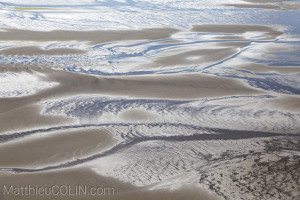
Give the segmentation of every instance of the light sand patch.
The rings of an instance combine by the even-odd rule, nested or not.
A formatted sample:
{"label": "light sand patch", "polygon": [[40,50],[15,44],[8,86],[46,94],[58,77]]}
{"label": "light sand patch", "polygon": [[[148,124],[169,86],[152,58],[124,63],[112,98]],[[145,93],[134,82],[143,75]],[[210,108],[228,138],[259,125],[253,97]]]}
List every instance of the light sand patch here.
{"label": "light sand patch", "polygon": [[248,2],[248,4],[243,4],[239,3],[233,4],[224,4],[222,5],[231,7],[240,8],[252,8],[265,9],[284,10],[298,10],[300,9],[300,5],[299,2],[295,1],[285,0],[261,0],[263,1],[257,0],[243,0],[244,2]]}
{"label": "light sand patch", "polygon": [[217,43],[218,46],[225,47],[230,47],[239,48],[245,46],[249,44],[249,42],[245,42],[241,41],[243,42],[223,42]]}
{"label": "light sand patch", "polygon": [[282,74],[289,74],[296,73],[300,73],[300,67],[290,66],[270,66],[266,64],[252,63],[242,63],[238,65],[234,65],[231,67],[243,69],[256,73],[267,73],[274,72]]}
{"label": "light sand patch", "polygon": [[[34,187],[37,185],[39,187],[51,187],[55,185],[61,186],[62,185],[70,185],[72,189],[77,185],[86,185],[87,189],[94,188],[113,188],[113,190],[106,190],[106,195],[97,196],[87,195],[57,195],[43,196],[33,195],[29,196],[23,195],[24,196],[4,195],[3,192],[3,187],[0,188],[0,196],[1,200],[70,200],[91,200],[98,199],[121,200],[154,200],[152,199],[177,200],[187,199],[192,200],[215,200],[219,199],[214,195],[207,191],[194,186],[187,185],[172,191],[165,189],[148,190],[147,187],[137,187],[129,183],[122,182],[113,178],[101,176],[89,169],[85,168],[75,168],[71,169],[47,172],[33,173],[9,174],[11,173],[0,172],[0,179],[2,184],[8,185],[12,185],[16,187],[26,186],[30,185]],[[115,195],[108,195],[113,193]]]}
{"label": "light sand patch", "polygon": [[258,106],[258,108],[280,110],[285,111],[294,112],[299,114],[300,110],[300,97],[296,96],[291,96],[287,95],[283,96],[283,95],[276,98],[266,99],[260,102]]}
{"label": "light sand patch", "polygon": [[272,29],[271,27],[258,25],[239,25],[227,24],[223,25],[219,24],[203,24],[201,25],[194,25],[191,30],[191,31],[195,32],[210,33],[219,33],[238,34],[244,34],[248,32],[262,32],[262,36],[264,36],[265,37],[260,39],[268,40],[272,40],[283,34],[283,32]]}
{"label": "light sand patch", "polygon": [[52,88],[58,85],[58,83],[54,82],[46,82],[41,79],[38,75],[30,73],[25,72],[17,73],[12,72],[8,73],[0,73],[0,98],[3,98],[18,97],[31,95],[35,93],[40,90],[42,90],[48,88]]}
{"label": "light sand patch", "polygon": [[267,9],[279,9],[281,8],[277,5],[269,4],[222,4],[225,6],[239,8],[249,8],[247,9],[252,8]]}
{"label": "light sand patch", "polygon": [[148,111],[141,109],[131,109],[129,110],[123,111],[123,112],[119,114],[119,117],[127,121],[151,121],[155,120],[160,119],[158,115],[149,111]]}
{"label": "light sand patch", "polygon": [[162,56],[152,60],[153,63],[147,64],[137,69],[144,69],[153,68],[174,66],[197,65],[203,65],[209,63],[214,63],[219,62],[225,59],[230,57],[239,52],[238,48],[239,48],[248,44],[248,42],[240,41],[242,42],[223,42],[217,43],[213,42],[211,43],[207,43],[203,45],[198,45],[195,47],[190,47],[188,48],[184,46],[179,48],[167,50],[163,52]]}
{"label": "light sand patch", "polygon": [[256,99],[252,99],[250,98],[249,100],[249,97],[241,97],[237,98],[233,98],[223,99],[224,98],[220,99],[214,100],[210,102],[208,102],[208,104],[213,105],[233,105],[237,106],[238,105],[249,104],[251,102],[255,101],[259,101],[258,99],[254,100]]}
{"label": "light sand patch", "polygon": [[4,31],[0,31],[0,41],[85,41],[91,44],[96,44],[115,41],[128,40],[152,40],[165,39],[170,37],[170,36],[178,31],[177,29],[169,28],[152,28],[154,29],[131,30],[108,30],[86,31],[76,31],[58,30],[46,32],[40,31],[23,30],[13,29],[4,29]]}
{"label": "light sand patch", "polygon": [[[53,90],[60,85],[56,82],[54,87],[39,87],[37,91],[36,87],[39,82],[33,82],[33,90],[26,93],[26,95],[21,95],[20,97],[10,96],[10,98],[4,97],[0,98],[0,135],[6,132],[19,131],[22,129],[29,130],[33,127],[36,126],[40,128],[43,128],[55,125],[55,126],[64,125],[68,123],[73,124],[77,122],[77,120],[67,117],[59,115],[55,116],[54,115],[50,116],[42,115],[40,113],[42,109],[40,103],[43,97],[44,96],[38,94],[48,89]],[[47,83],[46,79],[46,75],[35,70],[31,70],[28,66],[15,65],[11,65],[4,67],[3,64],[0,68],[3,73],[1,74],[11,73],[26,74],[30,77],[29,82],[30,83],[35,80],[42,80]],[[28,86],[27,82],[23,80],[21,75],[20,83],[18,80],[13,82],[7,82],[11,84],[9,87],[3,90],[6,91],[9,89],[14,90],[22,89],[23,85]],[[25,89],[30,89],[30,87],[25,87]],[[49,83],[54,83],[50,81]]]}
{"label": "light sand patch", "polygon": [[59,55],[78,54],[83,54],[87,52],[79,49],[69,48],[55,48],[47,50],[42,49],[36,46],[25,46],[23,47],[19,47],[7,48],[3,50],[0,51],[0,55],[7,55],[5,56],[14,55],[25,55],[29,56],[38,55]]}
{"label": "light sand patch", "polygon": [[297,50],[295,49],[294,48],[294,47],[290,45],[278,44],[269,44],[271,45],[266,44],[264,47],[264,49],[268,52],[291,52]]}
{"label": "light sand patch", "polygon": [[11,142],[5,143],[0,145],[0,167],[41,167],[60,163],[85,157],[95,153],[98,153],[108,148],[117,143],[117,141],[108,130],[102,129],[85,129],[74,129],[62,131],[54,131],[42,137],[32,137]]}
{"label": "light sand patch", "polygon": [[298,0],[297,2],[295,1],[291,2],[279,2],[278,5],[284,10],[300,10],[300,4]]}
{"label": "light sand patch", "polygon": [[[161,67],[165,66],[186,65],[200,64],[202,63],[215,62],[220,61],[233,55],[237,53],[238,51],[234,48],[222,48],[218,49],[205,49],[189,51],[184,53],[174,55],[170,56],[166,56],[155,60],[156,65]],[[193,57],[197,59],[190,59],[190,57]]]}

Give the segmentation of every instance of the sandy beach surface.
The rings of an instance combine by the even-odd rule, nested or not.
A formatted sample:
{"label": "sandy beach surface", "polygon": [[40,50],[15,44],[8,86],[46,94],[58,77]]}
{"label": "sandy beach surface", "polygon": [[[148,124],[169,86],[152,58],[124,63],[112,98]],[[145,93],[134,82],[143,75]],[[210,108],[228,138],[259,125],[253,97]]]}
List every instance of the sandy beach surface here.
{"label": "sandy beach surface", "polygon": [[254,199],[300,199],[300,190],[300,79],[299,1],[251,0],[237,0],[197,1],[193,0],[175,1],[167,0],[125,1],[63,0],[22,2],[18,0],[8,0],[0,4],[0,200],[88,199],[135,200],[171,199],[206,200],[237,199],[241,200]]}

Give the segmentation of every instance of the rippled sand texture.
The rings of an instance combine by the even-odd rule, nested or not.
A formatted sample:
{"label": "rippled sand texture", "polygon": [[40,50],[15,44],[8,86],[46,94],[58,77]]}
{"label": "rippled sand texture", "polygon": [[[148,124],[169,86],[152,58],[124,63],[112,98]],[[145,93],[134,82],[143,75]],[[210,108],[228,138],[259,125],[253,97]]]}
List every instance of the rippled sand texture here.
{"label": "rippled sand texture", "polygon": [[26,185],[45,187],[61,185],[114,188],[114,194],[96,197],[100,199],[134,199],[138,200],[167,199],[215,200],[220,199],[300,199],[300,48],[299,1],[247,0],[227,0],[207,1],[183,0],[179,1],[159,0],[132,1],[128,0],[111,1],[77,0],[28,1],[8,0],[0,3],[0,200],[96,199],[88,195],[5,195],[3,185],[18,187]]}

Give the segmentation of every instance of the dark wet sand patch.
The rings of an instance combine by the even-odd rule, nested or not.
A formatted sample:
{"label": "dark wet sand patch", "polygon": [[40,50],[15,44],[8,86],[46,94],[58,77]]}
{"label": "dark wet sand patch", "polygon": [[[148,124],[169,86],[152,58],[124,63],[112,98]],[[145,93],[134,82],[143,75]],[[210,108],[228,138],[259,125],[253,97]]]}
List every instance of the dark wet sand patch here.
{"label": "dark wet sand patch", "polygon": [[141,109],[129,109],[131,110],[127,110],[120,113],[119,116],[122,119],[128,121],[151,121],[160,119],[158,115],[149,111],[148,111]]}
{"label": "dark wet sand patch", "polygon": [[40,114],[42,107],[39,103],[39,99],[35,98],[27,98],[23,102],[23,98],[11,100],[9,99],[0,99],[0,134],[3,134],[5,132],[12,132],[20,130],[29,130],[33,127],[37,126],[41,128],[45,127],[54,126],[77,123],[76,119],[70,117],[58,115],[44,115]]}
{"label": "dark wet sand patch", "polygon": [[279,9],[281,8],[277,5],[269,4],[222,4],[225,6],[239,8],[253,8],[268,9]]}
{"label": "dark wet sand patch", "polygon": [[290,2],[281,2],[277,4],[284,10],[300,10],[300,5],[299,1],[295,2],[297,1],[294,1]]}
{"label": "dark wet sand patch", "polygon": [[58,8],[40,7],[33,6],[31,7],[13,7],[13,9],[23,11],[34,11],[39,10],[43,11],[44,10],[58,10]]}
{"label": "dark wet sand patch", "polygon": [[234,3],[236,4],[224,4],[222,5],[232,7],[239,8],[243,8],[250,9],[248,8],[264,9],[283,10],[298,10],[300,9],[300,5],[299,2],[295,1],[285,0],[261,0],[263,1],[257,0],[243,0],[241,1],[248,2],[248,4]]}
{"label": "dark wet sand patch", "polygon": [[100,152],[112,146],[117,143],[117,141],[108,130],[99,128],[100,129],[92,128],[77,129],[64,131],[54,131],[41,137],[33,137],[2,144],[0,147],[0,167],[39,167],[56,164],[70,160],[82,158],[92,154]]}
{"label": "dark wet sand patch", "polygon": [[184,40],[175,40],[171,39],[173,40],[168,40],[157,42],[160,44],[177,44],[184,43]]}
{"label": "dark wet sand patch", "polygon": [[56,30],[47,32],[39,31],[24,30],[12,29],[4,29],[4,31],[0,31],[0,41],[62,41],[85,41],[94,44],[104,43],[108,42],[126,40],[150,40],[167,39],[173,34],[179,31],[179,30],[171,28],[148,28],[150,29],[134,30],[106,30],[84,31],[78,31]]}
{"label": "dark wet sand patch", "polygon": [[283,34],[283,32],[272,29],[271,27],[258,25],[245,25],[237,24],[239,25],[228,24],[222,25],[224,24],[203,24],[201,25],[194,25],[191,30],[191,31],[195,32],[210,33],[221,33],[238,34],[242,34],[248,32],[264,32],[263,36],[266,36],[262,39],[267,39],[272,40]]}
{"label": "dark wet sand patch", "polygon": [[245,46],[249,44],[249,42],[245,41],[246,42],[242,41],[241,41],[239,42],[221,42],[217,43],[218,46],[225,47],[230,47],[239,48]]}
{"label": "dark wet sand patch", "polygon": [[300,73],[300,67],[290,66],[270,66],[266,64],[252,63],[243,63],[243,64],[232,66],[236,68],[243,69],[256,73],[268,73],[273,72],[283,74],[287,74]]}
{"label": "dark wet sand patch", "polygon": [[292,46],[287,46],[281,44],[276,46],[275,45],[271,46],[267,46],[265,49],[268,51],[266,52],[289,52],[296,51],[300,50],[300,49],[294,49],[294,47]]}
{"label": "dark wet sand patch", "polygon": [[[78,31],[57,30],[45,32],[41,31],[24,30],[14,29],[7,29],[3,28],[0,32],[0,41],[37,41],[41,42],[46,41],[77,41],[88,42],[91,44],[96,44],[116,41],[137,40],[152,40],[167,39],[176,33],[181,31],[173,28],[153,28],[138,30],[112,30]],[[277,31],[267,26],[251,25],[229,25],[207,24],[200,25],[196,25],[190,30],[194,32],[219,33],[243,33],[251,31],[259,31],[266,32],[265,36],[269,38],[269,39],[273,39],[282,34],[284,32]]]}
{"label": "dark wet sand patch", "polygon": [[24,55],[28,56],[39,55],[59,55],[78,54],[82,54],[86,53],[86,51],[78,49],[72,48],[55,48],[47,50],[42,49],[36,46],[25,46],[23,47],[19,47],[7,48],[3,50],[0,51],[0,55],[7,55],[5,56],[14,55]]}
{"label": "dark wet sand patch", "polygon": [[292,1],[290,0],[241,0],[243,1],[253,3],[272,3],[279,2],[288,1]]}
{"label": "dark wet sand patch", "polygon": [[293,113],[299,113],[300,111],[300,97],[296,96],[283,95],[275,98],[272,98],[261,101],[259,106],[257,107],[260,108],[267,109],[265,108],[271,109],[275,109],[284,111],[288,111]]}
{"label": "dark wet sand patch", "polygon": [[162,58],[157,59],[153,62],[157,63],[155,65],[162,67],[165,66],[186,65],[203,64],[201,63],[217,62],[229,57],[237,53],[238,51],[234,48],[221,48],[217,49],[203,49],[199,50],[189,51],[183,53],[170,56],[165,56]]}
{"label": "dark wet sand patch", "polygon": [[242,36],[232,35],[226,35],[222,36],[215,36],[214,39],[223,40],[246,40],[246,38]]}

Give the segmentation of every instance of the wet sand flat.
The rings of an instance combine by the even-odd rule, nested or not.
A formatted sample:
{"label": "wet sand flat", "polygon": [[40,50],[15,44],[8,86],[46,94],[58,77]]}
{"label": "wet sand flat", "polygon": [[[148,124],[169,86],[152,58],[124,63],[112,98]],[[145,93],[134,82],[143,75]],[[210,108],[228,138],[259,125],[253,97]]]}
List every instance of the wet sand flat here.
{"label": "wet sand flat", "polygon": [[73,41],[71,40],[78,41],[84,41],[88,42],[92,44],[96,44],[115,41],[124,40],[155,40],[167,38],[179,30],[172,28],[149,28],[151,29],[137,30],[108,30],[86,31],[78,31],[58,30],[46,32],[38,31],[25,30],[9,29],[3,29],[3,31],[0,31],[0,35],[1,41]]}
{"label": "wet sand flat", "polygon": [[19,47],[7,48],[3,50],[0,51],[0,55],[7,55],[5,56],[12,55],[25,55],[29,56],[36,55],[60,55],[73,54],[71,55],[78,54],[82,54],[86,52],[84,51],[79,49],[65,48],[54,48],[49,50],[45,50],[38,48],[40,47],[32,46],[26,46],[24,47]]}
{"label": "wet sand flat", "polygon": [[[2,167],[29,167],[46,166],[50,164],[65,162],[87,156],[94,153],[103,151],[112,146],[117,142],[109,131],[102,129],[93,129],[80,129],[61,131],[53,131],[46,136],[30,138],[30,139],[3,144],[0,148],[0,154],[1,158],[0,165]],[[9,157],[5,155],[10,155]]]}

